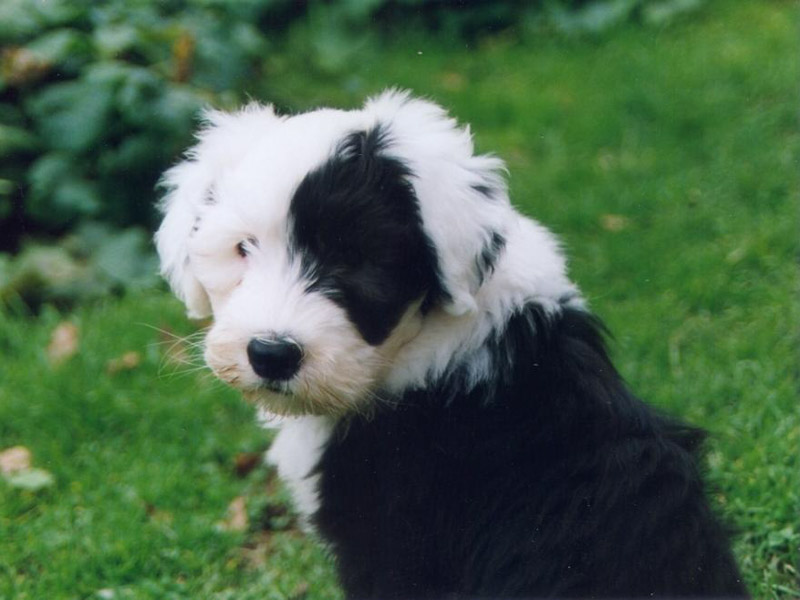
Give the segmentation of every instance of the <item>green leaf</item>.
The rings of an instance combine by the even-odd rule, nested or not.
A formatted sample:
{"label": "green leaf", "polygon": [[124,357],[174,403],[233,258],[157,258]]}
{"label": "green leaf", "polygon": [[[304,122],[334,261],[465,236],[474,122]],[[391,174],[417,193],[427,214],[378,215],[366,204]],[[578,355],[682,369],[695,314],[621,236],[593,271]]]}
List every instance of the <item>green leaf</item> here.
{"label": "green leaf", "polygon": [[21,127],[24,127],[26,122],[25,116],[19,105],[8,102],[4,103],[0,103],[0,123],[7,125],[13,125]]}
{"label": "green leaf", "polygon": [[7,253],[0,252],[0,299],[3,295],[3,290],[10,280],[11,272],[11,256]]}
{"label": "green leaf", "polygon": [[5,265],[5,276],[0,278],[0,302],[15,298],[21,298],[31,306],[44,301],[55,301],[63,303],[69,303],[103,296],[111,290],[107,281],[101,281],[97,273],[71,255],[67,248],[60,246],[48,246],[36,244],[27,244],[19,255]]}
{"label": "green leaf", "polygon": [[79,20],[86,13],[90,3],[71,2],[67,0],[49,0],[45,2],[30,0],[3,0],[0,4],[0,42],[18,41],[36,34],[43,29],[60,25]]}
{"label": "green leaf", "polygon": [[165,82],[150,71],[142,68],[131,68],[117,93],[117,107],[126,122],[137,127],[145,127],[152,118],[152,108],[163,93],[165,86]]}
{"label": "green leaf", "polygon": [[92,86],[101,86],[105,87],[116,88],[124,83],[128,78],[132,70],[137,68],[122,61],[114,60],[107,60],[92,64],[86,70],[83,79],[86,84]]}
{"label": "green leaf", "polygon": [[346,13],[348,17],[357,21],[364,21],[370,17],[373,13],[383,5],[386,4],[385,0],[340,0],[339,6]]}
{"label": "green leaf", "polygon": [[154,285],[158,281],[157,272],[157,259],[148,246],[148,239],[143,230],[136,228],[130,228],[108,236],[99,246],[98,250],[94,253],[92,262],[99,272],[103,273],[110,280],[124,287],[148,287]]}
{"label": "green leaf", "polygon": [[35,32],[40,26],[39,20],[33,10],[29,1],[25,0],[6,0],[0,4],[0,41],[7,43],[12,41],[16,41]]}
{"label": "green leaf", "polygon": [[197,92],[185,86],[173,86],[168,87],[153,108],[153,115],[159,127],[167,131],[171,131],[179,137],[183,137],[185,133],[193,129],[196,120],[203,106],[210,103],[210,98],[205,102]]}
{"label": "green leaf", "polygon": [[219,91],[240,87],[248,84],[248,78],[252,77],[254,67],[267,52],[264,38],[255,27],[247,23],[224,23],[210,15],[200,14],[189,14],[182,23],[196,42],[191,79],[193,84]]}
{"label": "green leaf", "polygon": [[39,146],[38,139],[34,134],[24,129],[0,124],[0,159],[6,159],[15,154],[26,153],[36,150]]}
{"label": "green leaf", "polygon": [[136,28],[125,23],[103,26],[96,29],[93,34],[95,44],[101,55],[107,58],[114,58],[136,46],[139,40],[139,33]]}
{"label": "green leaf", "polygon": [[35,161],[28,173],[28,181],[31,188],[31,194],[36,198],[44,198],[51,194],[64,178],[74,169],[74,165],[67,154],[59,153],[48,153]]}
{"label": "green leaf", "polygon": [[597,33],[605,31],[622,22],[631,15],[636,7],[640,4],[640,0],[598,0],[579,9],[567,11],[561,4],[550,5],[549,10],[551,18],[556,27],[565,33],[574,34]]}
{"label": "green leaf", "polygon": [[77,153],[84,152],[100,143],[111,118],[113,109],[114,89],[110,81],[79,80],[50,86],[30,101],[29,107],[38,131],[47,145],[54,149]]}
{"label": "green leaf", "polygon": [[664,1],[648,4],[642,8],[642,17],[645,22],[652,25],[664,25],[687,13],[698,9],[704,4],[704,0],[664,0]]}
{"label": "green leaf", "polygon": [[67,179],[57,188],[52,197],[52,209],[58,214],[64,215],[64,223],[79,217],[96,215],[100,211],[102,204],[96,184],[75,176]]}
{"label": "green leaf", "polygon": [[26,49],[39,59],[47,63],[54,64],[70,63],[74,65],[83,63],[91,58],[91,44],[84,33],[72,29],[64,28],[52,31],[38,38],[26,46]]}
{"label": "green leaf", "polygon": [[310,41],[310,47],[315,65],[328,73],[334,74],[347,71],[349,65],[365,47],[369,41],[369,35],[365,33],[360,35],[353,35],[348,29],[344,15],[331,6],[319,4],[314,6],[311,12],[309,21],[312,33]]}
{"label": "green leaf", "polygon": [[95,184],[82,178],[81,171],[67,155],[59,153],[49,153],[35,162],[29,172],[28,176],[31,188],[26,203],[26,209],[31,216],[50,226],[61,226],[81,216],[89,216],[97,213],[101,207],[100,195]]}

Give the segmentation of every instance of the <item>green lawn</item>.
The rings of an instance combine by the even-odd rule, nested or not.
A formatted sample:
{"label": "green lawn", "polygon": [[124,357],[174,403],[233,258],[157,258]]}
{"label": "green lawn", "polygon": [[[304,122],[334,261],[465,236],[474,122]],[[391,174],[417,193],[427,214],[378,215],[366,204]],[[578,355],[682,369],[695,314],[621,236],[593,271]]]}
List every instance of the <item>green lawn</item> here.
{"label": "green lawn", "polygon": [[[800,408],[797,401],[797,172],[799,151],[796,84],[800,75],[797,7],[790,1],[718,1],[700,15],[663,30],[629,27],[597,40],[546,38],[521,44],[502,34],[472,47],[414,36],[357,54],[345,76],[311,72],[303,66],[302,38],[284,58],[267,61],[263,95],[296,110],[320,104],[356,105],[366,95],[391,85],[409,88],[446,104],[459,119],[472,123],[478,146],[508,160],[513,201],[563,237],[574,277],[616,336],[612,348],[622,371],[641,396],[712,431],[708,467],[717,500],[740,531],[735,548],[755,598],[798,598]],[[263,466],[237,475],[237,463],[269,446],[269,434],[255,426],[251,409],[194,364],[177,364],[189,347],[157,329],[184,336],[194,331],[176,300],[151,290],[60,314],[47,308],[36,318],[0,311],[0,450],[20,444],[32,451],[34,466],[50,471],[55,483],[33,492],[0,481],[0,598],[336,598],[331,568],[323,552],[296,531],[283,493]],[[65,320],[77,326],[79,345],[75,355],[56,367],[46,351],[54,328]],[[231,526],[227,507],[243,496],[249,518],[243,532]]]}

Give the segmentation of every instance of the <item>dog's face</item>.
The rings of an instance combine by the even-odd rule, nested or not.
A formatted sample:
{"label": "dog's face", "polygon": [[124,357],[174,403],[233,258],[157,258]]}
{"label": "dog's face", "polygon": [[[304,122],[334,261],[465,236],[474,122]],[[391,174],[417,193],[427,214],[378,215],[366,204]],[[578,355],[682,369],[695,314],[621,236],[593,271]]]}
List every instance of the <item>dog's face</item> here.
{"label": "dog's face", "polygon": [[288,118],[275,116],[269,107],[250,107],[234,115],[214,113],[187,160],[166,174],[165,219],[156,237],[163,271],[193,316],[214,315],[205,341],[205,359],[215,374],[270,410],[282,414],[339,414],[371,408],[402,347],[418,335],[425,317],[432,312],[458,316],[475,308],[473,297],[486,271],[486,251],[496,246],[506,201],[496,159],[473,156],[470,137],[433,105],[389,93],[367,104],[363,110],[346,112],[323,110]]}

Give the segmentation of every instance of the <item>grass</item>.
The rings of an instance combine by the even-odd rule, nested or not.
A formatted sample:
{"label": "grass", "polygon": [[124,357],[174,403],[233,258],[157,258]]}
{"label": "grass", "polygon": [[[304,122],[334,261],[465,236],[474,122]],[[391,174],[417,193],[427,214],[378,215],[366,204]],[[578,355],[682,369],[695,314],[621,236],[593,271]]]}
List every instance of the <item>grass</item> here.
{"label": "grass", "polygon": [[[572,275],[617,336],[612,348],[622,371],[641,396],[712,431],[708,469],[717,501],[740,530],[735,548],[754,598],[798,598],[800,416],[797,406],[797,166],[800,147],[796,115],[796,83],[800,74],[797,9],[791,1],[720,1],[692,20],[661,30],[625,27],[603,38],[580,40],[547,37],[522,43],[500,35],[471,48],[413,35],[358,55],[345,76],[310,72],[303,65],[302,34],[283,59],[269,62],[264,95],[298,110],[319,104],[357,105],[365,95],[394,84],[433,97],[474,128],[478,147],[507,159],[514,202],[561,235],[572,261]],[[250,408],[202,372],[174,366],[160,327],[185,336],[193,331],[176,302],[161,292],[147,292],[80,308],[65,315],[48,308],[36,318],[0,312],[0,449],[20,444],[32,450],[35,465],[53,473],[55,484],[35,493],[0,483],[0,598],[336,598],[331,566],[322,551],[297,533],[285,512],[285,497],[264,467],[237,476],[236,461],[269,446],[269,434],[255,426]],[[81,342],[76,354],[58,367],[49,362],[46,351],[53,330],[64,320],[75,324]],[[224,526],[228,508],[236,497],[246,497],[249,526],[242,532]],[[138,353],[126,369],[108,365],[129,351]]]}
{"label": "grass", "polygon": [[[280,494],[266,497],[264,469],[256,469],[243,478],[236,475],[236,457],[266,449],[269,435],[255,425],[251,410],[232,392],[177,362],[187,349],[153,327],[170,328],[177,324],[174,336],[190,333],[179,306],[165,294],[146,294],[81,309],[65,318],[78,332],[78,351],[67,363],[54,367],[48,357],[49,337],[64,317],[49,309],[35,321],[5,317],[0,324],[3,365],[0,369],[0,439],[3,447],[21,444],[33,451],[34,465],[51,471],[56,485],[36,493],[0,486],[0,598],[89,598],[104,590],[115,590],[114,598],[286,598],[303,581],[309,581],[312,593],[332,585],[330,572],[319,550],[307,543],[296,544],[297,533],[280,522],[286,501]],[[274,534],[259,541],[281,562],[256,571],[257,557],[247,547],[257,543],[241,532],[225,531],[226,512],[234,497],[248,496],[250,522],[255,530],[273,526]],[[132,351],[139,357],[118,371],[114,361]],[[256,596],[239,593],[251,586]]]}

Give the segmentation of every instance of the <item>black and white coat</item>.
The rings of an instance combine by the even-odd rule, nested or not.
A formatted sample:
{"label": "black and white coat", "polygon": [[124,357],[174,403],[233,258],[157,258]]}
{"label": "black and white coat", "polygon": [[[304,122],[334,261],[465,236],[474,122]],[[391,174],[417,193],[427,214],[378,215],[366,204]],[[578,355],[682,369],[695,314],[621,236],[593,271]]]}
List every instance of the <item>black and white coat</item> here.
{"label": "black and white coat", "polygon": [[290,117],[276,116],[270,107],[252,105],[235,114],[212,113],[187,159],[166,173],[163,223],[156,237],[164,273],[193,316],[214,316],[204,347],[210,369],[271,414],[284,415],[269,457],[290,487],[306,524],[318,532],[334,553],[343,587],[349,598],[671,597],[692,596],[740,597],[746,595],[723,528],[706,501],[697,456],[703,433],[657,413],[632,395],[608,358],[601,327],[570,280],[557,242],[546,229],[515,211],[509,203],[499,158],[474,155],[470,134],[433,104],[391,90],[351,112],[324,109]]}

